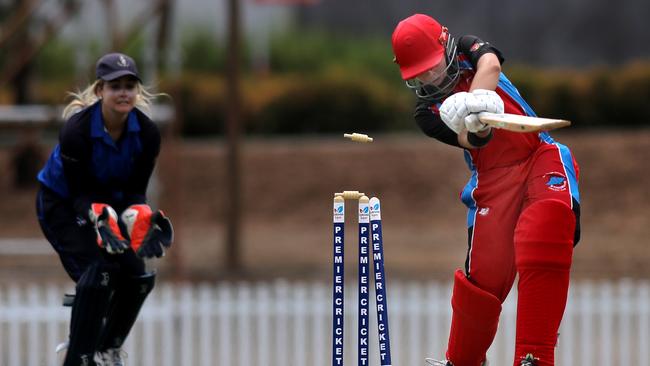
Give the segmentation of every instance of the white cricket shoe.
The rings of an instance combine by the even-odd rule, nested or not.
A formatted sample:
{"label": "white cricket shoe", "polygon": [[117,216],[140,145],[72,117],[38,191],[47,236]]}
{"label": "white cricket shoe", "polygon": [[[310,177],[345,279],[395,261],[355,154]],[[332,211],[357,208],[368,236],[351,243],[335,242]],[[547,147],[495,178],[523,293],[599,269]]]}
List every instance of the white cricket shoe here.
{"label": "white cricket shoe", "polygon": [[449,361],[443,360],[437,360],[429,358],[425,358],[425,362],[427,365],[434,366],[453,366]]}
{"label": "white cricket shoe", "polygon": [[59,354],[60,353],[67,350],[69,346],[69,341],[65,341],[57,345],[57,346],[55,349],[55,353]]}
{"label": "white cricket shoe", "polygon": [[[427,365],[434,366],[453,366],[453,364],[449,361],[445,360],[441,360],[441,361],[429,358],[425,358],[425,362]],[[483,366],[488,366],[489,364],[487,360],[486,360],[480,365]]]}
{"label": "white cricket shoe", "polygon": [[94,357],[94,360],[97,366],[125,366],[124,360],[126,357],[126,353],[120,348],[112,348],[102,352],[97,352]]}

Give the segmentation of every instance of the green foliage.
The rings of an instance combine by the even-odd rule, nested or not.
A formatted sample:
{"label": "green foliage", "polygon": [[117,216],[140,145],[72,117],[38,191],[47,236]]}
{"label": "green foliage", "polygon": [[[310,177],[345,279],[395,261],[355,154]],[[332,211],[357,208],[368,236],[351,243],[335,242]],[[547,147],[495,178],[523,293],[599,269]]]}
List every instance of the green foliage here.
{"label": "green foliage", "polygon": [[650,100],[650,64],[639,63],[631,65],[623,70],[616,78],[610,73],[611,77],[614,81],[614,89],[617,97],[616,102],[616,117],[608,123],[617,123],[635,126],[646,126],[650,125],[650,110],[647,105]]}
{"label": "green foliage", "polygon": [[197,74],[186,74],[186,75],[170,84],[163,83],[159,89],[170,94],[176,105],[181,106],[181,110],[176,112],[180,119],[181,129],[181,133],[188,136],[194,136],[210,134],[219,134],[223,132],[223,127],[225,123],[225,98],[223,80],[219,77],[213,75]]}
{"label": "green foliage", "polygon": [[[403,129],[410,121],[410,103],[405,102],[404,97],[379,81],[347,78],[331,73],[320,75],[314,75],[309,79],[296,75],[287,75],[280,77],[248,78],[243,81],[243,113],[242,117],[245,131],[251,134],[286,134],[309,133],[359,131],[381,131]],[[223,133],[226,117],[225,84],[222,78],[214,76],[195,75],[184,77],[172,85],[162,85],[161,89],[170,92],[178,105],[183,105],[183,110],[179,113],[182,117],[182,133],[189,136]]]}
{"label": "green foliage", "polygon": [[[128,55],[132,57],[138,65],[143,65],[144,63],[143,55],[145,54],[145,50],[148,46],[147,41],[148,41],[144,34],[141,32],[134,37],[128,40],[122,49],[116,50],[109,50],[109,52],[120,52]],[[101,54],[98,54],[96,58],[101,57],[105,52],[101,52]],[[140,69],[139,72],[143,72]],[[94,73],[94,67],[93,70]]]}
{"label": "green foliage", "polygon": [[75,60],[75,50],[71,44],[56,40],[54,40],[45,45],[45,46],[40,52],[35,64],[36,75],[40,78],[47,79],[70,79],[74,78],[76,68],[74,58]]}
{"label": "green foliage", "polygon": [[650,121],[650,111],[644,106],[650,98],[650,62],[632,64],[615,68],[601,68],[583,71],[567,70],[544,70],[521,67],[506,70],[512,82],[516,85],[523,96],[540,116],[563,118],[571,120],[574,127],[634,127],[647,126]]}
{"label": "green foliage", "polygon": [[213,33],[209,30],[200,28],[189,31],[183,36],[181,41],[182,63],[183,70],[191,72],[205,72],[209,73],[223,71],[225,67],[225,57],[226,53],[223,46],[219,45]]}
{"label": "green foliage", "polygon": [[[309,31],[278,34],[271,36],[269,70],[252,72],[247,51],[242,57],[242,115],[245,132],[252,134],[336,133],[353,130],[363,132],[415,129],[412,115],[415,98],[400,79],[398,68],[393,62],[389,39],[368,37],[352,39],[330,34]],[[650,121],[650,109],[645,107],[650,97],[650,61],[625,66],[584,70],[541,69],[518,65],[506,64],[504,71],[539,116],[570,119],[576,127],[647,126]],[[182,132],[187,135],[223,134],[226,119],[225,48],[207,29],[196,29],[184,35],[181,46],[182,74],[177,80],[162,80],[157,89],[171,94],[182,118]],[[39,55],[35,70],[39,84],[35,102],[61,103],[66,91],[74,89],[75,47],[86,47],[93,57],[99,57],[102,49],[98,44],[72,45],[53,40]],[[136,37],[129,42],[124,50],[142,64],[141,56],[146,45],[143,37]],[[0,90],[0,99],[7,99],[5,90]],[[94,65],[89,65],[89,76]]]}
{"label": "green foliage", "polygon": [[[264,76],[248,74],[242,81],[242,121],[245,132],[251,134],[337,133],[350,131],[371,132],[415,129],[412,114],[415,97],[405,87],[368,74],[353,73],[341,65],[307,75],[303,73],[287,73]],[[541,70],[526,68],[515,68],[504,70],[539,116],[570,119],[575,127],[643,127],[650,123],[650,111],[644,106],[650,98],[650,64],[637,64],[622,68],[615,73],[608,69],[579,72],[568,70]],[[162,82],[158,89],[169,93],[179,108],[178,114],[182,119],[182,134],[190,136],[224,133],[227,109],[225,81],[222,75],[186,72],[178,80]],[[60,103],[64,91],[71,88],[61,82],[51,81],[48,87],[39,88],[41,95],[46,95],[56,103]]]}
{"label": "green foliage", "polygon": [[271,43],[271,54],[270,58],[271,68],[274,72],[285,73],[293,73],[297,72],[307,74],[323,72],[334,66],[344,68],[350,75],[359,74],[367,74],[388,81],[401,83],[396,66],[392,61],[393,56],[390,44],[386,39],[377,37],[356,38],[352,39],[348,37],[309,30],[308,32],[294,32],[273,36]]}
{"label": "green foliage", "polygon": [[392,91],[390,87],[379,81],[371,79],[352,78],[347,75],[324,74],[326,75],[315,75],[308,79],[301,79],[263,107],[249,125],[249,131],[255,133],[312,133],[356,131],[382,131],[403,129],[406,122],[404,116],[408,115],[409,111],[400,95]]}

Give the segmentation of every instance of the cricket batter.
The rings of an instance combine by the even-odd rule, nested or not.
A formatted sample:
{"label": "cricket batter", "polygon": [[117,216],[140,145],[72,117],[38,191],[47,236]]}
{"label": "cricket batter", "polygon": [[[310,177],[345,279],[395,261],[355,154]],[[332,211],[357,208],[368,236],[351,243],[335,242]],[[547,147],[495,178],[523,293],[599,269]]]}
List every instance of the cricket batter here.
{"label": "cricket batter", "polygon": [[69,342],[61,348],[67,349],[64,366],[124,365],[121,348],[133,325],[144,302],[154,285],[156,273],[146,271],[143,258],[160,257],[173,240],[173,231],[169,219],[160,211],[154,211],[148,206],[145,193],[160,149],[160,133],[157,127],[142,110],[148,111],[153,95],[142,86],[134,60],[125,54],[111,53],[100,58],[96,65],[96,80],[73,99],[63,112],[66,122],[60,132],[58,144],[38,176],[41,186],[37,196],[36,205],[39,222],[45,236],[59,256],[64,269],[76,284],[76,292],[71,313]]}
{"label": "cricket batter", "polygon": [[451,302],[453,314],[445,361],[426,360],[433,365],[460,366],[487,366],[486,353],[495,336],[502,304],[512,287],[515,277],[519,274],[516,340],[514,366],[554,366],[554,349],[566,303],[573,249],[579,239],[580,201],[578,187],[578,166],[567,147],[554,141],[547,132],[518,133],[492,128],[481,123],[476,114],[480,112],[505,113],[536,116],[531,108],[501,71],[504,58],[498,49],[475,36],[467,35],[455,40],[444,26],[429,16],[416,14],[401,21],[393,31],[392,44],[396,62],[407,85],[418,97],[415,113],[415,121],[425,134],[447,144],[464,149],[465,159],[472,175],[460,195],[467,208],[468,248],[464,271],[456,270]]}

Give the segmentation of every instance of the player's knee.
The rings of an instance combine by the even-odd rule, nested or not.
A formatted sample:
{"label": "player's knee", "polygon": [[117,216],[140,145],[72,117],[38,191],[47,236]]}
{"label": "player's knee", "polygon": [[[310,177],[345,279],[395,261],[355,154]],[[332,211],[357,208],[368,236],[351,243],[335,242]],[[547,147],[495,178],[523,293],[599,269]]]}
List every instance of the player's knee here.
{"label": "player's knee", "polygon": [[478,287],[469,280],[461,270],[457,270],[455,274],[454,284],[452,298],[452,306],[454,310],[471,318],[477,322],[493,323],[493,319],[498,319],[501,309],[501,301],[494,295]]}
{"label": "player's knee", "polygon": [[516,226],[514,239],[515,245],[515,260],[518,268],[535,267],[563,269],[568,269],[571,265],[576,218],[573,212],[567,204],[559,200],[553,199],[548,199],[533,203],[523,211]]}
{"label": "player's knee", "polygon": [[134,297],[146,298],[149,293],[153,290],[155,284],[156,272],[150,272],[143,275],[128,278],[126,284],[127,287]]}

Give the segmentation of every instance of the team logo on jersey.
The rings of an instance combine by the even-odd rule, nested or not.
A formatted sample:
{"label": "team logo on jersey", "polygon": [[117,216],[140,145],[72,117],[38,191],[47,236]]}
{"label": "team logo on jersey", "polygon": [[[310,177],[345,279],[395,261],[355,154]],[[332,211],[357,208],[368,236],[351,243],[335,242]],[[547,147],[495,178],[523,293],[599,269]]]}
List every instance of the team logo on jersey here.
{"label": "team logo on jersey", "polygon": [[470,52],[474,52],[478,50],[478,49],[486,43],[482,42],[475,42],[470,48]]}
{"label": "team logo on jersey", "polygon": [[125,68],[129,66],[128,62],[124,56],[120,55],[117,64],[118,66],[123,67]]}
{"label": "team logo on jersey", "polygon": [[441,30],[441,35],[440,33],[439,40],[440,44],[445,45],[446,45],[447,42],[449,38],[449,33],[448,28],[443,26]]}
{"label": "team logo on jersey", "polygon": [[478,214],[482,216],[487,216],[489,214],[490,208],[486,207],[484,207],[479,209]]}
{"label": "team logo on jersey", "polygon": [[543,175],[546,182],[546,186],[551,190],[556,191],[565,191],[567,188],[567,181],[566,177],[562,174],[558,172],[553,172]]}

